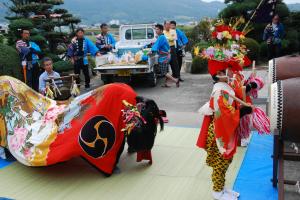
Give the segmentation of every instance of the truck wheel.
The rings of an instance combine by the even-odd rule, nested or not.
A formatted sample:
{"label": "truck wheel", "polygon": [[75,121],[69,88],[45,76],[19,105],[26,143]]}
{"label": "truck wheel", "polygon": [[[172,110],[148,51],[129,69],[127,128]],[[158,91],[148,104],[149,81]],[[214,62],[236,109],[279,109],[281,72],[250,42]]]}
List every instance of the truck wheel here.
{"label": "truck wheel", "polygon": [[113,75],[108,75],[102,74],[101,77],[102,82],[103,80],[104,85],[109,84],[113,82]]}
{"label": "truck wheel", "polygon": [[148,78],[149,86],[151,87],[155,87],[157,84],[157,76],[155,72],[150,72],[152,73],[148,74]]}

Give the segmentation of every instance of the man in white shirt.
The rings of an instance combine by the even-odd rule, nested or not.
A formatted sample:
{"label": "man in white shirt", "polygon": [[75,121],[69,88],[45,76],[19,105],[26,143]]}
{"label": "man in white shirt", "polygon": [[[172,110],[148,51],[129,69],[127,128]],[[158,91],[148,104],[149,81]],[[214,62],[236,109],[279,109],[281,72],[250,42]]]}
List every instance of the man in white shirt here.
{"label": "man in white shirt", "polygon": [[181,78],[179,77],[180,75],[178,62],[176,50],[177,38],[176,30],[172,29],[171,30],[171,25],[170,21],[165,21],[164,26],[164,34],[168,41],[170,47],[170,51],[171,57],[170,63],[172,71],[172,76],[175,78]]}
{"label": "man in white shirt", "polygon": [[[45,95],[46,87],[46,80],[50,78],[60,78],[60,77],[59,73],[55,72],[53,69],[53,62],[51,58],[45,57],[42,61],[42,65],[45,71],[40,75],[39,80],[39,91],[40,93]],[[57,81],[54,82],[57,84],[61,84],[61,80]]]}

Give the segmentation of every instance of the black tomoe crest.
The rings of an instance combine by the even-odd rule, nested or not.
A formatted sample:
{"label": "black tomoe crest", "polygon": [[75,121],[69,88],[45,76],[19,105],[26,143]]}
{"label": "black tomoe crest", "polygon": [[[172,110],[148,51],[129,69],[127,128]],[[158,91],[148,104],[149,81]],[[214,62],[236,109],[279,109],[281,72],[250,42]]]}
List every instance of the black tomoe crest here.
{"label": "black tomoe crest", "polygon": [[84,152],[88,154],[90,156],[94,158],[99,158],[105,156],[107,153],[113,146],[115,142],[116,136],[115,130],[111,122],[108,120],[103,116],[95,116],[86,122],[86,123],[81,130],[80,134],[79,135],[79,143]]}

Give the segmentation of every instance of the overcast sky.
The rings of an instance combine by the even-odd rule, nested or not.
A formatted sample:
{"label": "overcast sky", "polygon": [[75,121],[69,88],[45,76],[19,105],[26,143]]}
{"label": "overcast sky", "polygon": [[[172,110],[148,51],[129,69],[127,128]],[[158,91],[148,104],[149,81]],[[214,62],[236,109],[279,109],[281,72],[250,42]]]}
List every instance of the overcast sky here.
{"label": "overcast sky", "polygon": [[[300,3],[300,0],[284,0],[284,2],[289,4],[290,3]],[[202,0],[208,2],[215,1],[219,1],[224,2],[224,0]]]}

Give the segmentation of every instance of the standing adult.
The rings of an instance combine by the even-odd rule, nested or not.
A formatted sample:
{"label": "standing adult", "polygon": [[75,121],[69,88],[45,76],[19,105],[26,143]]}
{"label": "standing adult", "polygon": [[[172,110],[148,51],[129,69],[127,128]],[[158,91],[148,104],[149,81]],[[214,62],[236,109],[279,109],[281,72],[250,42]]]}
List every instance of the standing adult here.
{"label": "standing adult", "polygon": [[[85,88],[90,88],[90,81],[88,57],[87,58],[88,54],[89,53],[94,56],[98,56],[102,55],[100,54],[98,49],[92,41],[84,36],[84,29],[80,28],[76,30],[76,35],[72,40],[70,45],[69,46],[67,54],[74,66],[74,73],[80,75],[81,71],[82,70],[85,77]],[[76,80],[78,85],[80,82],[80,78]]]}
{"label": "standing adult", "polygon": [[101,54],[103,55],[107,54],[107,53],[112,51],[115,47],[116,41],[112,34],[109,33],[109,29],[107,24],[104,23],[100,25],[101,32],[100,34],[96,36],[96,45],[98,48]]}
{"label": "standing adult", "polygon": [[172,71],[172,76],[175,78],[179,78],[179,68],[177,56],[176,49],[176,45],[177,35],[175,30],[173,29],[171,29],[171,25],[170,21],[165,21],[164,26],[164,32],[163,32],[168,41],[170,47],[170,51],[171,57],[170,63]]}
{"label": "standing adult", "polygon": [[30,32],[28,29],[24,29],[22,30],[21,31],[21,39],[16,42],[16,48],[19,53],[20,58],[23,69],[24,80],[27,85],[36,91],[38,91],[39,83],[40,68],[38,62],[41,51],[40,47],[34,42],[30,41]]}
{"label": "standing adult", "polygon": [[176,30],[177,37],[176,50],[178,63],[179,69],[179,79],[182,83],[184,81],[181,77],[180,73],[181,71],[183,61],[183,57],[185,57],[185,48],[188,43],[188,39],[183,31],[177,28],[177,24],[176,21],[171,21],[171,29]]}
{"label": "standing adult", "polygon": [[163,32],[164,28],[161,24],[157,24],[155,27],[155,30],[158,37],[156,41],[152,47],[151,52],[148,54],[154,54],[154,53],[158,54],[158,61],[160,69],[161,75],[165,77],[165,85],[164,83],[163,87],[169,87],[167,84],[168,80],[170,80],[177,84],[176,85],[178,88],[179,86],[179,80],[178,78],[174,78],[170,73],[169,75],[169,69],[170,51],[170,47],[168,41]]}
{"label": "standing adult", "polygon": [[268,59],[270,60],[274,58],[280,57],[281,53],[282,41],[283,36],[284,38],[284,28],[282,24],[281,22],[280,24],[280,19],[278,15],[276,13],[272,19],[272,23],[270,23],[265,27],[263,36],[263,40],[267,42],[268,48]]}

